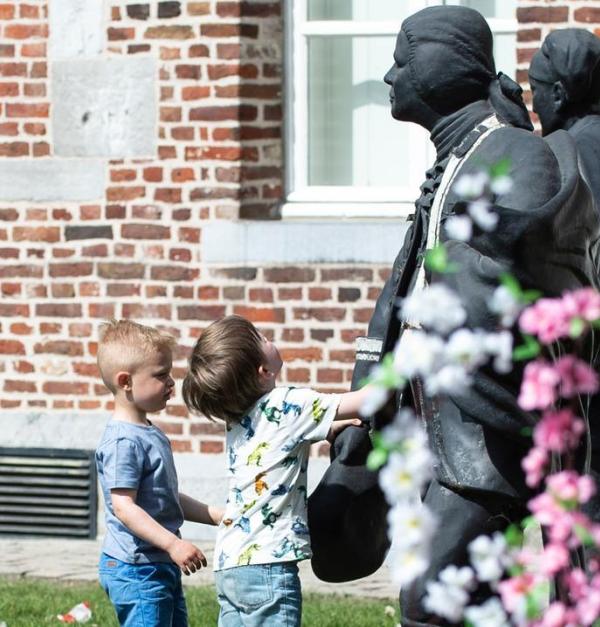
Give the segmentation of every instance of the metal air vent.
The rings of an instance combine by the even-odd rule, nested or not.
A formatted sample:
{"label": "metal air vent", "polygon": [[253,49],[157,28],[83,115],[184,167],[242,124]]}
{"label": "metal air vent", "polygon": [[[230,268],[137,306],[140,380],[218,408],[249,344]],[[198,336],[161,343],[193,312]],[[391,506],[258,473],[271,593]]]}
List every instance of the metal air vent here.
{"label": "metal air vent", "polygon": [[37,449],[0,447],[0,535],[76,537],[83,538],[96,538],[97,501],[96,469],[93,451],[70,449]]}

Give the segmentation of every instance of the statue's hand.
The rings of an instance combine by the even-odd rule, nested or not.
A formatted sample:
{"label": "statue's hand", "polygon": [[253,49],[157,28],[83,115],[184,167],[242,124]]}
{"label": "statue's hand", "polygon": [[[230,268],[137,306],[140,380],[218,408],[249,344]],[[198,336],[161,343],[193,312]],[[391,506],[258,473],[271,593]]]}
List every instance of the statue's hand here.
{"label": "statue's hand", "polygon": [[331,427],[326,438],[328,442],[333,443],[336,437],[346,428],[350,426],[362,427],[365,423],[359,419],[348,419],[346,420],[337,420],[333,422]]}

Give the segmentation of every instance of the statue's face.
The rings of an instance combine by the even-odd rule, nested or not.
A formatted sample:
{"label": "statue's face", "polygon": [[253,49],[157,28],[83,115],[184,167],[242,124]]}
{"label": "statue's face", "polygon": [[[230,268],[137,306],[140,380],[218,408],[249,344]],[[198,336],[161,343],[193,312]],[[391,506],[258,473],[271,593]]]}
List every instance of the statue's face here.
{"label": "statue's face", "polygon": [[557,105],[555,97],[555,89],[553,84],[536,80],[530,76],[529,82],[531,87],[533,100],[532,105],[533,110],[539,117],[542,128],[542,134],[546,135],[555,131],[561,128],[563,120],[557,111]]}
{"label": "statue's face", "polygon": [[390,94],[391,114],[395,119],[405,121],[417,121],[414,114],[418,114],[418,109],[420,100],[410,77],[410,70],[408,65],[409,51],[409,46],[407,38],[403,31],[400,31],[398,35],[394,55],[394,63],[384,77],[384,82],[391,86]]}

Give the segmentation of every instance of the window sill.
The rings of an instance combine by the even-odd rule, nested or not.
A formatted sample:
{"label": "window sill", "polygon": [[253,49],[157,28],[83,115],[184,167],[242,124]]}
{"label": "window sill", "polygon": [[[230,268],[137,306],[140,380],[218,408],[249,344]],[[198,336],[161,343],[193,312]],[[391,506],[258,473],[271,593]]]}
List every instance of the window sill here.
{"label": "window sill", "polygon": [[330,220],[337,219],[367,220],[406,219],[414,210],[414,202],[403,201],[403,202],[301,202],[285,202],[281,208],[281,216],[283,220]]}

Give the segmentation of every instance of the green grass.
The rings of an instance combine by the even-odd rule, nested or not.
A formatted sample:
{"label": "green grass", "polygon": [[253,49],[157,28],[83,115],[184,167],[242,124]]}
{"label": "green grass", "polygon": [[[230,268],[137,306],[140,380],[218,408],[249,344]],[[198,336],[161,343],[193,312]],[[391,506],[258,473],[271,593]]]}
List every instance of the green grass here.
{"label": "green grass", "polygon": [[[70,608],[84,600],[91,604],[93,616],[87,627],[119,627],[111,605],[102,589],[95,583],[67,583],[53,580],[0,578],[0,622],[5,621],[8,627],[42,627],[46,625],[61,625],[55,615],[67,612]],[[385,615],[386,604],[396,607],[396,600],[370,600],[353,597],[332,595],[306,594],[304,598],[303,615],[303,627],[394,627],[398,621]],[[214,589],[210,587],[186,588],[186,597],[191,627],[213,627],[217,624],[218,606]]]}

